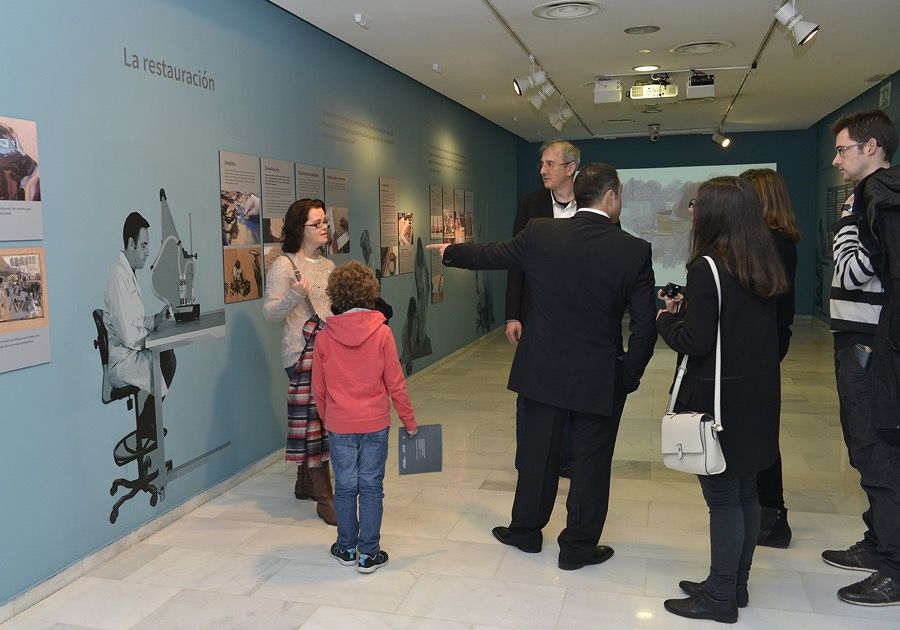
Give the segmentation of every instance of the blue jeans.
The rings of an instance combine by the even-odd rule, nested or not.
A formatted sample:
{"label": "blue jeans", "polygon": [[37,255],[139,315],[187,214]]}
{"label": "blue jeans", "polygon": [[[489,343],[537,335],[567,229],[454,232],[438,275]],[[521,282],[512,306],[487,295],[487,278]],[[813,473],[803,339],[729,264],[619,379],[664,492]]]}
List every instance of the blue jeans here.
{"label": "blue jeans", "polygon": [[341,434],[329,432],[332,465],[335,481],[334,501],[337,518],[337,542],[340,548],[345,550],[358,548],[359,553],[374,557],[380,550],[380,531],[383,514],[383,482],[388,449],[389,427],[382,430],[370,433]]}

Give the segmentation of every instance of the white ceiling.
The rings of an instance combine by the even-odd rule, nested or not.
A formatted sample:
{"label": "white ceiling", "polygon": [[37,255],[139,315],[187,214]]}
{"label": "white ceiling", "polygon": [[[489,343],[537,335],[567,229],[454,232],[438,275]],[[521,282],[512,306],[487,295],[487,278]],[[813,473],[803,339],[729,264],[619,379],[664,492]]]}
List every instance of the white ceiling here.
{"label": "white ceiling", "polygon": [[[274,0],[275,4],[466,107],[530,142],[563,136],[568,139],[648,134],[648,124],[659,124],[661,134],[710,132],[718,127],[747,70],[716,71],[716,97],[710,103],[684,100],[686,74],[671,74],[672,83],[678,86],[678,98],[632,101],[625,95],[621,103],[594,105],[591,81],[602,75],[629,73],[639,64],[654,63],[666,70],[739,66],[749,67],[773,22],[774,10],[781,0],[600,0],[606,8],[597,15],[577,20],[551,20],[536,18],[531,11],[547,0]],[[778,24],[726,121],[725,132],[804,129],[874,85],[867,77],[892,74],[900,68],[900,0],[796,0],[799,13],[822,26],[819,35],[808,45],[798,49],[784,27]],[[559,108],[559,95],[550,98],[538,113],[525,98],[514,95],[511,80],[529,73],[528,56],[492,12],[491,5],[541,65],[577,115],[559,133],[549,124],[548,113]],[[669,53],[669,49],[687,42],[726,40],[734,46],[721,52],[688,56]],[[646,35],[625,35],[624,28],[650,24],[660,26],[659,32]],[[642,111],[650,103],[658,103],[662,111],[653,115]],[[362,12],[370,26],[363,30],[353,18]],[[622,77],[626,91],[637,77]],[[614,119],[633,119],[630,123],[608,123]],[[432,63],[442,66],[442,74],[432,71]]]}

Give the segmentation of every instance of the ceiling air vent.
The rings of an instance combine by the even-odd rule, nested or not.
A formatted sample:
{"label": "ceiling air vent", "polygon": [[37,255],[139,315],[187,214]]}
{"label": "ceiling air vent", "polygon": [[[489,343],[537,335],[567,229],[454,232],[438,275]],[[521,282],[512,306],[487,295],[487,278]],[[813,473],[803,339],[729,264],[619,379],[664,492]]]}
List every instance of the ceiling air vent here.
{"label": "ceiling air vent", "polygon": [[733,43],[725,41],[697,41],[682,44],[669,49],[670,53],[682,55],[694,55],[707,54],[727,50],[733,47]]}
{"label": "ceiling air vent", "polygon": [[567,20],[578,19],[588,17],[599,13],[607,8],[604,4],[590,0],[580,0],[570,1],[560,0],[558,1],[550,2],[539,5],[532,10],[532,14],[536,17],[540,18],[558,20]]}

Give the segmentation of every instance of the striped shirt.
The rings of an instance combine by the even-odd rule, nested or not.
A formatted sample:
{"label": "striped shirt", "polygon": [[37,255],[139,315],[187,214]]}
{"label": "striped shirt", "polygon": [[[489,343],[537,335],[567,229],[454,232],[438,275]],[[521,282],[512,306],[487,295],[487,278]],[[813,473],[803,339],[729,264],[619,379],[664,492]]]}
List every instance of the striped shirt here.
{"label": "striped shirt", "polygon": [[833,244],[834,271],[830,296],[831,329],[835,336],[835,347],[860,342],[871,346],[882,306],[885,302],[885,296],[881,282],[876,273],[868,251],[860,244],[857,223],[860,215],[850,215],[839,220],[835,225],[836,231]]}

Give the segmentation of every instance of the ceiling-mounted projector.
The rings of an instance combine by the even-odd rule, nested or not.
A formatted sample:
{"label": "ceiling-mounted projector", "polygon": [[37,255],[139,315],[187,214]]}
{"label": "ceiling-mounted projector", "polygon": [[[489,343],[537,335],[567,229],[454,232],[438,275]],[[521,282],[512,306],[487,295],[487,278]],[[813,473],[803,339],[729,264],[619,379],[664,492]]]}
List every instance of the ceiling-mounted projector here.
{"label": "ceiling-mounted projector", "polygon": [[689,77],[686,87],[686,99],[708,98],[715,96],[715,77],[711,74],[695,73]]}
{"label": "ceiling-mounted projector", "polygon": [[671,84],[666,85],[657,83],[651,83],[649,84],[636,84],[629,90],[628,95],[630,99],[636,99],[672,98],[677,96],[678,92],[677,85]]}
{"label": "ceiling-mounted projector", "polygon": [[598,80],[594,82],[594,104],[622,102],[622,86],[620,80]]}

